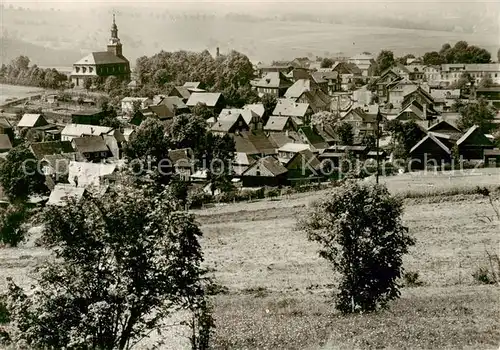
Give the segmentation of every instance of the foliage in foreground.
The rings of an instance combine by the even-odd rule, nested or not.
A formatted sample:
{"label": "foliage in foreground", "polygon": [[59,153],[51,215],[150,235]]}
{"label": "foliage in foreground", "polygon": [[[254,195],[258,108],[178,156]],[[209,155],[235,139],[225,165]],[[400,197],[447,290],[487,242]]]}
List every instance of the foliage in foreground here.
{"label": "foliage in foreground", "polygon": [[403,271],[402,258],[414,241],[407,233],[408,229],[402,223],[402,201],[391,196],[386,187],[375,185],[367,185],[351,182],[347,182],[321,200],[314,203],[310,211],[301,223],[301,227],[305,230],[310,240],[320,243],[320,255],[332,263],[333,267],[341,276],[336,306],[342,313],[368,312],[384,306],[390,301],[400,296],[398,281]]}
{"label": "foliage in foreground", "polygon": [[6,208],[0,210],[0,246],[4,245],[8,245],[12,247],[15,247],[24,240],[26,233],[26,227],[24,224],[28,218],[29,212],[27,207],[22,204],[17,204],[15,205],[10,205]]}
{"label": "foliage in foreground", "polygon": [[199,348],[204,348],[208,342],[210,319],[204,296],[204,271],[200,266],[203,259],[198,239],[202,234],[191,215],[176,210],[175,201],[166,190],[158,195],[147,190],[121,184],[104,195],[91,195],[79,202],[72,202],[63,207],[50,206],[41,214],[45,226],[41,240],[44,246],[51,249],[53,258],[37,269],[37,283],[28,294],[10,280],[6,302],[13,329],[9,336],[15,344],[24,344],[30,348],[109,349],[130,349],[152,331],[166,327],[165,320],[172,312],[181,309],[199,312],[201,319],[192,341]]}

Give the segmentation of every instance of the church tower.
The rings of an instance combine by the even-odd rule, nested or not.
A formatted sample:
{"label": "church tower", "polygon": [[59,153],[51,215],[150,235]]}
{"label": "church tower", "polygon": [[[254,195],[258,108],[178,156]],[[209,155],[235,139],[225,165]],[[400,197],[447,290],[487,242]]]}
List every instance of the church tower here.
{"label": "church tower", "polygon": [[118,30],[117,26],[115,22],[115,16],[113,13],[113,21],[111,29],[111,37],[109,40],[107,47],[107,51],[112,53],[117,56],[121,57],[122,55],[122,45],[119,38],[118,37]]}

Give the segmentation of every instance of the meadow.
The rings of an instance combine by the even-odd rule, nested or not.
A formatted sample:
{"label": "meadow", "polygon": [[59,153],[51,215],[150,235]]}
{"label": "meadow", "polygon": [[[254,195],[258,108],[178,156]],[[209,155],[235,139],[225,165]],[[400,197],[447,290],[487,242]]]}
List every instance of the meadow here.
{"label": "meadow", "polygon": [[[316,243],[309,242],[304,233],[296,229],[297,219],[306,214],[308,203],[329,191],[291,195],[281,200],[269,200],[225,205],[194,211],[204,233],[201,241],[208,269],[222,291],[213,297],[216,327],[212,346],[216,349],[480,349],[495,349],[500,343],[500,288],[494,285],[482,285],[471,276],[480,267],[489,265],[486,251],[499,254],[498,221],[489,221],[495,214],[488,198],[473,191],[474,186],[498,187],[499,173],[497,169],[481,169],[482,175],[464,175],[452,177],[444,175],[415,176],[408,174],[381,179],[393,193],[405,197],[403,219],[417,243],[403,261],[405,270],[419,273],[420,286],[406,286],[401,289],[401,299],[390,304],[388,309],[377,313],[344,317],[335,312],[332,295],[337,278],[326,261],[318,256]],[[3,249],[0,259],[0,276],[10,276],[27,288],[30,282],[29,270],[47,257],[47,251],[34,247],[32,238],[24,247],[13,249]],[[168,332],[170,349],[179,349],[186,345],[181,329]],[[4,290],[6,281],[1,278],[0,290]],[[433,187],[435,192],[424,192]]]}

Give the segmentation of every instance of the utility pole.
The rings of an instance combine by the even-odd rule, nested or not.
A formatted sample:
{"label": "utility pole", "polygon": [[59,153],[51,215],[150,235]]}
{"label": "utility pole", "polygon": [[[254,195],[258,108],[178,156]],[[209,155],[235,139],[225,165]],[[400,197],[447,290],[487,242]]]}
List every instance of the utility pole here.
{"label": "utility pole", "polygon": [[376,160],[377,164],[376,175],[376,184],[379,184],[379,178],[380,158],[379,148],[380,128],[380,110],[378,110],[376,120],[376,126],[377,124],[376,133]]}

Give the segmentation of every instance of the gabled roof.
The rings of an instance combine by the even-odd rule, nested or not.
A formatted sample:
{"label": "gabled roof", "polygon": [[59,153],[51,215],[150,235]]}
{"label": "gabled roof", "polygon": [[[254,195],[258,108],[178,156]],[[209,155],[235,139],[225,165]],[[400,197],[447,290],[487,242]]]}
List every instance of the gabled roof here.
{"label": "gabled roof", "polygon": [[451,154],[451,153],[450,149],[439,140],[436,136],[431,133],[428,133],[426,136],[415,145],[411,148],[410,153],[412,153],[417,149],[426,141],[430,139],[446,152],[446,153]]}
{"label": "gabled roof", "polygon": [[458,140],[456,144],[459,146],[464,143],[468,140],[475,136],[476,138],[474,144],[478,146],[492,146],[493,144],[481,131],[477,125],[474,125],[465,132],[463,136]]}
{"label": "gabled roof", "polygon": [[377,105],[374,105],[370,106],[356,106],[348,111],[343,117],[342,119],[345,119],[350,113],[355,114],[361,118],[365,123],[368,122],[372,123],[377,121],[378,110],[378,106]]}
{"label": "gabled roof", "polygon": [[30,148],[33,153],[37,159],[41,159],[45,156],[50,155],[68,153],[73,153],[74,151],[73,147],[70,141],[51,141],[47,142],[43,142],[31,143]]}
{"label": "gabled roof", "polygon": [[309,109],[309,103],[297,103],[292,100],[288,99],[278,99],[277,104],[273,112],[273,115],[280,116],[285,116],[304,117]]}
{"label": "gabled roof", "polygon": [[303,93],[304,98],[305,97],[309,104],[313,112],[314,113],[315,113],[328,109],[331,103],[331,98],[321,90],[314,90],[312,91],[307,91]]}
{"label": "gabled roof", "polygon": [[460,132],[460,131],[457,126],[445,120],[442,120],[438,122],[430,126],[430,127],[426,130],[431,131],[448,130],[454,132]]}
{"label": "gabled roof", "polygon": [[76,187],[72,185],[66,184],[56,184],[54,188],[51,193],[47,202],[48,205],[55,205],[60,206],[65,205],[68,199],[72,199],[79,200],[83,198],[85,192],[85,188]]}
{"label": "gabled roof", "polygon": [[199,88],[201,83],[202,82],[185,82],[183,86],[183,87],[190,88]]}
{"label": "gabled roof", "polygon": [[81,153],[109,152],[109,150],[103,137],[99,136],[87,136],[81,137],[73,138],[72,142],[73,142],[77,151]]}
{"label": "gabled roof", "polygon": [[4,128],[12,128],[12,125],[8,119],[4,117],[0,117],[0,126]]}
{"label": "gabled roof", "polygon": [[75,176],[77,179],[78,187],[85,187],[91,185],[99,185],[100,178],[113,174],[117,168],[117,164],[115,163],[110,164],[98,163],[82,162],[70,161],[69,167],[69,171],[68,180],[71,184],[75,184]]}
{"label": "gabled roof", "polygon": [[61,135],[74,136],[76,137],[85,136],[99,135],[106,134],[113,130],[113,128],[109,127],[89,125],[85,124],[67,124],[63,130],[61,131]]}
{"label": "gabled roof", "polygon": [[167,106],[171,109],[185,109],[189,108],[187,106],[180,97],[176,96],[166,96],[168,97],[163,97],[158,103],[158,105],[162,104]]}
{"label": "gabled roof", "polygon": [[198,92],[197,92],[193,92],[186,103],[187,106],[192,107],[196,106],[199,103],[203,103],[207,105],[205,106],[211,107],[215,107],[219,101],[222,95],[221,93]]}
{"label": "gabled roof", "polygon": [[176,90],[183,99],[189,99],[191,95],[191,93],[188,89],[187,87],[181,86],[176,86],[175,85],[174,90]]}
{"label": "gabled roof", "polygon": [[302,142],[300,137],[297,132],[293,131],[288,131],[286,132],[275,132],[270,134],[268,138],[270,142],[274,145],[276,149],[278,149],[289,143]]}
{"label": "gabled roof", "polygon": [[275,146],[262,131],[258,130],[252,130],[247,132],[242,132],[237,135],[233,135],[236,151],[244,153],[251,155],[256,154],[276,154]]}
{"label": "gabled roof", "polygon": [[227,109],[223,109],[219,115],[219,121],[222,120],[227,119],[236,120],[239,115],[241,115],[245,121],[247,125],[249,125],[254,121],[258,121],[260,118],[258,114],[254,112],[250,109],[243,109],[229,108],[225,108]]}
{"label": "gabled roof", "polygon": [[308,150],[310,150],[310,145],[303,143],[287,143],[278,149],[278,152],[284,152],[293,153],[297,153],[307,149]]}
{"label": "gabled roof", "polygon": [[179,166],[187,167],[191,167],[192,164],[191,161],[193,158],[193,152],[191,148],[181,148],[183,149],[169,150],[168,155],[169,158],[174,166],[181,167]]}
{"label": "gabled roof", "polygon": [[307,139],[307,142],[317,149],[323,149],[328,148],[328,144],[325,141],[322,136],[315,132],[313,128],[309,126],[301,126],[303,127],[299,127],[298,132]]}
{"label": "gabled roof", "polygon": [[40,114],[33,114],[27,113],[22,116],[22,117],[20,121],[18,122],[17,127],[34,127],[37,122],[42,119],[44,124],[48,124],[44,117]]}
{"label": "gabled roof", "polygon": [[[211,131],[218,132],[229,132],[230,130],[233,126],[241,121],[246,123],[240,113],[238,113],[235,117],[231,117],[231,116],[220,119],[215,122],[211,128]],[[248,123],[247,126],[248,128]]]}
{"label": "gabled roof", "polygon": [[127,63],[129,62],[125,57],[121,56],[117,56],[111,52],[105,51],[101,52],[93,52],[84,57],[75,63],[75,65],[80,65],[84,64],[89,65],[110,64],[123,63]]}
{"label": "gabled roof", "polygon": [[[152,112],[153,113],[161,120],[173,118],[175,115],[175,110],[174,108],[170,108],[168,105],[164,104],[159,104],[157,105],[148,107],[147,110]],[[135,115],[133,119],[134,119],[140,118],[140,117],[139,113],[137,117]]]}
{"label": "gabled roof", "polygon": [[12,149],[12,145],[9,136],[6,134],[0,134],[0,150],[5,151]]}
{"label": "gabled roof", "polygon": [[287,88],[291,86],[292,82],[288,80],[288,78],[281,72],[268,72],[264,77],[259,80],[252,83],[253,86],[263,88]]}
{"label": "gabled roof", "polygon": [[262,118],[265,113],[265,109],[263,104],[261,103],[256,103],[254,104],[248,104],[243,106],[242,108],[245,110],[251,110],[255,113],[261,118]]}
{"label": "gabled roof", "polygon": [[311,73],[311,76],[314,81],[319,84],[328,82],[330,80],[337,80],[338,78],[339,73],[336,71],[319,71]]}
{"label": "gabled roof", "polygon": [[271,116],[264,127],[265,132],[266,131],[284,131],[284,129],[287,123],[290,119],[289,117],[285,116]]}
{"label": "gabled roof", "polygon": [[314,88],[314,82],[313,82],[309,79],[300,79],[294,82],[294,84],[288,88],[284,95],[285,98],[294,99],[296,99],[300,97],[304,92],[309,91]]}
{"label": "gabled roof", "polygon": [[275,158],[271,156],[266,156],[268,157],[261,158],[259,159],[246,170],[242,173],[242,177],[243,176],[251,169],[255,167],[262,167],[269,171],[273,176],[278,176],[288,172],[288,170]]}
{"label": "gabled roof", "polygon": [[321,167],[321,163],[315,155],[309,149],[305,149],[303,150],[298,152],[287,162],[285,166],[288,166],[294,159],[298,157],[302,157],[302,161],[301,166],[302,164],[305,166],[304,169],[308,169],[311,168],[315,170],[319,170]]}

